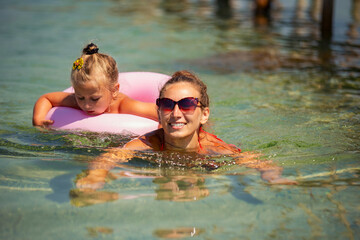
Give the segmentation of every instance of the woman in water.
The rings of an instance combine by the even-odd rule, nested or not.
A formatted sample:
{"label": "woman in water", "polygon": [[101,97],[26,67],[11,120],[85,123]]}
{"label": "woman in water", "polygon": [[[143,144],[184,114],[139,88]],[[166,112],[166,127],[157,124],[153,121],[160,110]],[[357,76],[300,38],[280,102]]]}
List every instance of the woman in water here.
{"label": "woman in water", "polygon": [[[240,164],[252,168],[257,169],[261,174],[262,179],[272,184],[296,184],[296,182],[281,177],[282,168],[275,165],[270,161],[264,161],[257,159],[258,155],[249,153],[241,153],[240,149],[233,145],[226,143],[217,137],[203,130],[203,125],[208,121],[210,113],[209,104],[209,99],[206,86],[201,80],[191,73],[186,71],[180,71],[173,74],[170,80],[166,82],[160,91],[159,97],[156,102],[157,107],[158,119],[162,127],[154,131],[139,137],[127,143],[121,148],[115,148],[108,151],[91,163],[87,176],[77,181],[77,187],[81,189],[91,188],[94,189],[101,188],[109,171],[118,163],[125,162],[135,157],[139,157],[139,151],[146,151],[177,152],[181,154],[211,155],[226,155],[231,156],[236,164]],[[206,167],[215,168],[210,160],[208,163],[202,161],[201,165]]]}

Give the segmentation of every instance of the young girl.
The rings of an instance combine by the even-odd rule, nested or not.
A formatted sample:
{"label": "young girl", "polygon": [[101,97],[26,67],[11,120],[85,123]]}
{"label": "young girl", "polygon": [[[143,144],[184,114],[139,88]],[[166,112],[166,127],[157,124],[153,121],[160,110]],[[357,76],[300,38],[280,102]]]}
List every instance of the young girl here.
{"label": "young girl", "polygon": [[69,107],[80,109],[89,115],[98,115],[104,113],[115,113],[132,114],[158,121],[157,115],[156,104],[141,102],[130,98],[124,94],[119,92],[118,73],[116,62],[111,56],[97,52],[99,49],[95,44],[91,43],[86,46],[83,50],[83,54],[73,64],[71,75],[71,81],[74,89],[74,93],[58,92],[54,92],[45,94],[40,97],[35,104],[33,111],[33,125],[46,127],[54,123],[52,120],[45,120],[47,114],[52,107],[60,106]]}
{"label": "young girl", "polygon": [[[186,71],[180,71],[175,73],[169,81],[167,81],[161,90],[157,101],[159,121],[162,127],[159,129],[139,137],[129,142],[122,148],[111,149],[97,158],[90,166],[87,176],[77,180],[77,187],[81,189],[97,189],[103,186],[107,175],[111,169],[121,162],[125,162],[134,157],[139,157],[139,151],[177,152],[185,155],[189,158],[191,153],[213,156],[218,155],[227,155],[231,156],[236,164],[242,165],[256,169],[260,172],[262,179],[272,184],[295,184],[297,182],[281,177],[282,169],[270,161],[262,161],[258,159],[258,155],[249,153],[242,153],[236,146],[226,143],[212,134],[206,132],[201,128],[208,120],[210,115],[209,102],[206,85],[201,80],[191,73]],[[211,167],[211,161],[200,163],[207,167]]]}

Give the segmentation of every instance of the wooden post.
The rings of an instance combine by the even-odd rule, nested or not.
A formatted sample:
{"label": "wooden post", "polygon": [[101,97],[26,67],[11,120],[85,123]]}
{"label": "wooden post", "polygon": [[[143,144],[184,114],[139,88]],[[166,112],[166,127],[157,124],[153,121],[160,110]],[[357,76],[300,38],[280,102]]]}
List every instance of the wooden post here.
{"label": "wooden post", "polygon": [[268,16],[270,13],[272,0],[255,0],[255,15],[259,15]]}
{"label": "wooden post", "polygon": [[232,16],[232,11],[231,0],[216,0],[217,7],[216,14],[219,17],[225,19],[230,19]]}
{"label": "wooden post", "polygon": [[323,0],[322,9],[321,24],[320,28],[321,32],[321,36],[322,40],[329,41],[330,41],[332,37],[333,9],[334,0]]}
{"label": "wooden post", "polygon": [[271,10],[272,0],[254,0],[255,7],[254,8],[254,22],[256,26],[262,26],[269,25],[269,24],[271,21]]}

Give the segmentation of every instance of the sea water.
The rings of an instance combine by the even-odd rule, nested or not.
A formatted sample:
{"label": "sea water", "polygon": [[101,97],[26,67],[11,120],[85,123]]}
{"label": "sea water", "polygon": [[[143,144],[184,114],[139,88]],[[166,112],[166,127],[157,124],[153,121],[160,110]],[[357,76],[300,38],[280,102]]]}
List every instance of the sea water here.
{"label": "sea water", "polygon": [[[359,175],[360,72],[359,1],[335,1],[333,37],[330,42],[322,41],[318,28],[320,21],[319,1],[275,1],[271,19],[253,18],[250,1],[232,1],[229,8],[217,6],[216,1],[163,1],[157,0],[109,1],[32,1],[1,1],[0,52],[0,216],[0,239],[155,239],[178,238],[217,239],[356,239],[360,232]],[[211,117],[207,129],[227,142],[237,145],[244,151],[254,151],[284,168],[283,177],[298,181],[298,186],[271,186],[261,179],[258,172],[241,166],[210,171],[169,166],[158,166],[137,158],[114,169],[104,188],[95,193],[85,194],[77,190],[74,181],[86,171],[89,163],[107,148],[120,146],[134,137],[105,134],[57,132],[34,128],[31,123],[33,105],[38,97],[47,92],[60,91],[70,86],[69,76],[72,63],[80,55],[82,47],[92,41],[99,45],[100,52],[111,54],[116,60],[120,71],[152,71],[170,75],[177,70],[186,69],[194,72],[207,84],[211,102]],[[134,173],[135,177],[124,177],[124,172]]]}

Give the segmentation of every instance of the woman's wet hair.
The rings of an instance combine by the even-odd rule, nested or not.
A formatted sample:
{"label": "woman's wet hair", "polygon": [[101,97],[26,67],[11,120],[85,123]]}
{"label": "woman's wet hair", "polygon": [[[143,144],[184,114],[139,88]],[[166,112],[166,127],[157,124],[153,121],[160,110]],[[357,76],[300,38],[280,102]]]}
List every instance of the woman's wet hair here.
{"label": "woman's wet hair", "polygon": [[[74,86],[85,83],[89,81],[93,81],[95,80],[98,84],[102,84],[112,92],[114,86],[118,81],[118,70],[116,62],[112,57],[106,54],[99,53],[99,49],[97,45],[93,43],[90,43],[83,49],[81,57],[78,59],[82,59],[83,65],[79,68],[73,68],[71,72],[71,81]],[[96,78],[92,77],[96,74]]]}
{"label": "woman's wet hair", "polygon": [[161,89],[159,95],[160,98],[163,97],[167,87],[171,85],[176,83],[185,82],[189,83],[193,85],[197,88],[200,93],[200,98],[201,106],[204,107],[209,107],[209,98],[207,92],[207,86],[194,74],[188,71],[184,70],[180,71],[178,71],[173,74],[171,78],[167,81]]}

